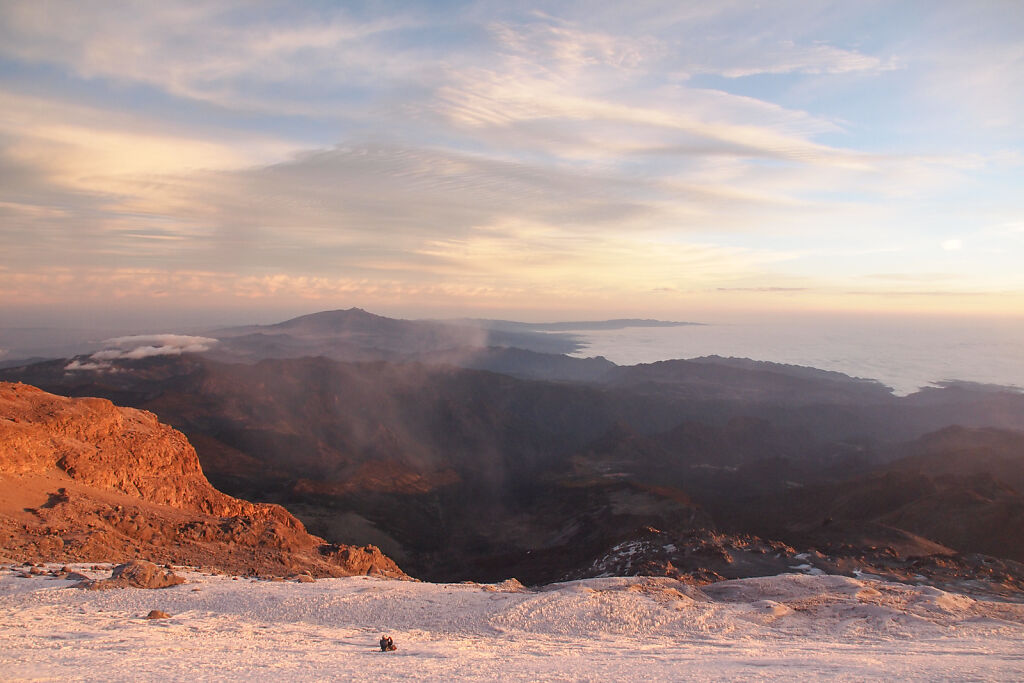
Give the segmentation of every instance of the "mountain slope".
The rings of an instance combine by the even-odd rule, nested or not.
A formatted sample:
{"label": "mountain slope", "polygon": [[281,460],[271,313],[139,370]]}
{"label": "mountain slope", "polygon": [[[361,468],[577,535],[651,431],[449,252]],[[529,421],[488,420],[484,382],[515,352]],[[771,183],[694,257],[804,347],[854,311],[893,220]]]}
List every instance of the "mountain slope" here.
{"label": "mountain slope", "polygon": [[[204,354],[154,355],[143,349],[0,370],[0,378],[18,379],[67,395],[102,397],[154,412],[190,438],[212,483],[232,495],[286,505],[316,533],[330,540],[377,544],[420,577],[441,580],[505,578],[507,570],[534,581],[555,580],[565,565],[629,540],[641,526],[675,534],[689,531],[689,524],[715,529],[737,517],[734,507],[757,501],[737,531],[776,538],[763,524],[787,534],[821,527],[820,509],[848,494],[868,515],[835,524],[808,542],[896,545],[916,554],[933,552],[938,530],[924,527],[928,507],[879,507],[863,479],[891,460],[914,454],[897,444],[958,422],[971,428],[1024,425],[1024,395],[954,386],[899,398],[880,384],[811,368],[717,357],[620,367],[601,359],[581,359],[493,345],[492,331],[480,326],[395,320],[354,309],[324,312],[271,325],[220,331],[221,341]],[[957,440],[949,436],[920,453],[930,464],[914,466],[911,479],[893,479],[892,495],[918,492],[918,473],[934,474],[951,462],[948,474],[960,477]],[[1005,463],[994,479],[1020,491],[1004,446],[992,443],[988,457],[973,449],[971,462]],[[959,508],[971,519],[997,521],[982,514],[995,489],[975,490],[977,506]],[[264,342],[289,358],[262,358]],[[231,345],[245,339],[256,345],[249,356]],[[496,332],[520,334],[520,326],[509,324]],[[966,548],[957,538],[944,536],[955,549]],[[347,354],[372,362],[338,361]],[[944,492],[934,501],[941,513]],[[866,486],[864,500],[853,495]]]}
{"label": "mountain slope", "polygon": [[731,511],[739,526],[791,542],[816,544],[824,548],[853,543],[874,543],[898,546],[909,536],[924,538],[963,553],[980,553],[1024,562],[1024,496],[1019,488],[1024,472],[1024,434],[1007,430],[950,427],[891,448],[890,456],[903,455],[869,472],[839,482],[808,486],[781,493],[735,502]]}
{"label": "mountain slope", "polygon": [[241,570],[278,573],[303,569],[327,576],[369,572],[401,576],[401,571],[375,548],[355,549],[330,545],[306,532],[302,524],[280,506],[245,502],[217,491],[204,476],[195,452],[183,435],[144,411],[116,407],[107,400],[94,398],[68,399],[22,384],[0,383],[0,525],[5,533],[4,551],[17,559],[115,561],[136,557]]}
{"label": "mountain slope", "polygon": [[257,360],[269,358],[294,358],[306,356],[323,356],[345,361],[394,360],[408,356],[460,349],[481,349],[489,347],[513,347],[544,353],[561,354],[576,350],[580,346],[572,335],[540,333],[524,329],[515,330],[489,329],[471,321],[442,322],[394,319],[376,315],[358,308],[344,310],[324,311],[273,324],[218,329],[208,333],[220,340],[209,356],[225,360]]}

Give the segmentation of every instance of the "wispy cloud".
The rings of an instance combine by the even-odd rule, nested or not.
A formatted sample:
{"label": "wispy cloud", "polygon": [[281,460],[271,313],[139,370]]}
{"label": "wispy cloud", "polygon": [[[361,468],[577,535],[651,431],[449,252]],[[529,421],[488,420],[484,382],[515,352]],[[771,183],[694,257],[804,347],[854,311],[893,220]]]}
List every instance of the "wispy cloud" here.
{"label": "wispy cloud", "polygon": [[810,288],[802,287],[719,287],[717,291],[728,292],[754,292],[777,293],[781,293],[804,292]]}
{"label": "wispy cloud", "polygon": [[885,281],[906,282],[930,282],[955,280],[961,277],[954,273],[872,273],[862,276],[866,279]]}
{"label": "wispy cloud", "polygon": [[[11,2],[6,8],[0,39],[0,52],[26,62],[59,65],[86,79],[109,79],[116,82],[151,86],[174,96],[229,108],[312,114],[323,113],[309,102],[326,88],[332,92],[338,86],[370,83],[392,64],[394,74],[404,74],[410,66],[404,53],[385,50],[386,43],[375,43],[374,39],[411,23],[412,17],[378,17],[359,21],[340,7],[323,11],[270,2],[257,9],[245,3],[226,1],[146,4],[129,8],[89,0],[63,3]],[[300,96],[294,100],[279,97],[281,87]]]}
{"label": "wispy cloud", "polygon": [[741,51],[736,54],[726,64],[696,63],[689,68],[694,72],[716,73],[729,78],[738,78],[763,74],[844,74],[856,72],[875,72],[899,68],[899,62],[893,59],[882,59],[878,57],[821,43],[816,43],[800,45],[791,40],[772,42],[759,40],[746,42]]}
{"label": "wispy cloud", "polygon": [[952,298],[967,297],[988,297],[1004,295],[1008,292],[992,292],[961,290],[852,290],[844,293],[850,295],[872,297],[901,298],[934,297],[948,297]]}

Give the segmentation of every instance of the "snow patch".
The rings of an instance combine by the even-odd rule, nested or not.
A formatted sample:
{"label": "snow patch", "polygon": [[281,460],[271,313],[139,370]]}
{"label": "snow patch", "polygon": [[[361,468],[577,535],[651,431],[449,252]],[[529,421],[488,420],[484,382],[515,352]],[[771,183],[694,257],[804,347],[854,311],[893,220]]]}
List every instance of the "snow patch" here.
{"label": "snow patch", "polygon": [[[666,578],[637,577],[582,580],[530,590],[513,581],[500,584],[436,584],[355,577],[301,583],[249,580],[174,568],[188,583],[161,590],[121,589],[95,592],[73,589],[73,582],[55,578],[20,578],[13,569],[0,570],[0,652],[5,679],[202,680],[392,680],[413,679],[477,681],[751,679],[935,680],[939,679],[1020,680],[1020,644],[1024,636],[1024,605],[980,600],[932,588],[837,576],[786,575],[720,582],[697,588]],[[381,654],[376,642],[382,632],[392,635],[399,650]],[[98,578],[106,573],[76,564],[71,568]],[[169,613],[169,619],[145,620],[154,608]]]}

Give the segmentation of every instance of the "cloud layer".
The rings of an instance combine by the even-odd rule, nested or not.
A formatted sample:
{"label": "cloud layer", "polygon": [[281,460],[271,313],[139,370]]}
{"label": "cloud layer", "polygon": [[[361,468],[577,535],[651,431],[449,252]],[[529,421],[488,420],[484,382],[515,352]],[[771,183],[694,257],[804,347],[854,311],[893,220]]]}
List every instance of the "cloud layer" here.
{"label": "cloud layer", "polygon": [[157,356],[176,356],[185,353],[200,353],[208,350],[219,341],[213,338],[173,334],[157,334],[155,335],[135,335],[112,338],[102,342],[103,349],[90,355],[88,360],[74,359],[64,367],[66,371],[89,371],[106,370],[112,368],[111,360],[137,360]]}
{"label": "cloud layer", "polygon": [[[144,3],[127,10],[104,2],[43,3],[14,0],[0,8],[0,271],[0,294],[33,305],[72,301],[81,307],[144,298],[162,305],[231,305],[260,300],[330,306],[381,302],[426,311],[461,305],[508,310],[550,305],[552,292],[575,309],[627,313],[719,304],[727,294],[736,305],[868,306],[891,300],[893,282],[901,285],[911,308],[932,272],[954,275],[940,283],[951,305],[982,292],[1007,311],[1024,302],[1020,232],[1004,229],[1022,216],[1024,101],[1024,18],[995,4],[929,3],[909,12],[880,3],[654,3],[569,6],[557,2],[530,10],[502,3],[410,4],[385,12],[379,5],[212,2]],[[901,275],[881,288],[870,276],[881,272]]]}

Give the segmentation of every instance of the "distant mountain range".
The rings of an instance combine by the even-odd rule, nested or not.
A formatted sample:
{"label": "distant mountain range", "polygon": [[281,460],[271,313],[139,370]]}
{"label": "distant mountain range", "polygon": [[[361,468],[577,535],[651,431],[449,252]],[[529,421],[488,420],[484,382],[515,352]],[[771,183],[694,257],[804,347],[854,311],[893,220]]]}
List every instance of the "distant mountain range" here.
{"label": "distant mountain range", "polygon": [[[414,576],[437,580],[498,580],[513,576],[532,583],[618,571],[653,571],[693,577],[779,570],[779,563],[752,559],[773,542],[788,545],[780,558],[807,552],[829,570],[850,572],[868,566],[906,576],[942,571],[947,578],[983,571],[970,553],[1024,561],[1024,394],[958,385],[897,398],[882,384],[811,368],[716,357],[628,366],[544,351],[544,343],[565,344],[560,332],[390,319],[353,309],[321,313],[267,326],[224,329],[209,334],[219,340],[203,353],[54,360],[0,371],[0,379],[24,381],[57,393],[100,397],[152,411],[189,437],[211,482],[232,495],[284,505],[317,534],[333,542],[377,545]],[[653,554],[627,569],[612,549],[635,542]],[[910,566],[917,556],[955,558]]]}
{"label": "distant mountain range", "polygon": [[469,320],[439,321],[398,320],[375,315],[357,308],[311,314],[272,325],[238,327],[216,330],[210,333],[221,341],[213,355],[223,358],[257,360],[265,358],[287,358],[319,355],[345,361],[378,360],[395,360],[403,357],[459,350],[466,352],[494,347],[508,347],[537,352],[559,354],[575,351],[581,346],[579,340],[572,335],[540,332],[536,326],[520,323]]}
{"label": "distant mountain range", "polygon": [[650,319],[616,319],[600,321],[557,322],[543,323],[529,323],[501,320],[479,319],[464,319],[451,321],[436,321],[443,323],[467,324],[471,326],[497,331],[511,331],[515,332],[534,331],[559,332],[605,330],[616,330],[630,328],[659,327],[657,328],[701,325],[703,323],[691,322],[665,321]]}

